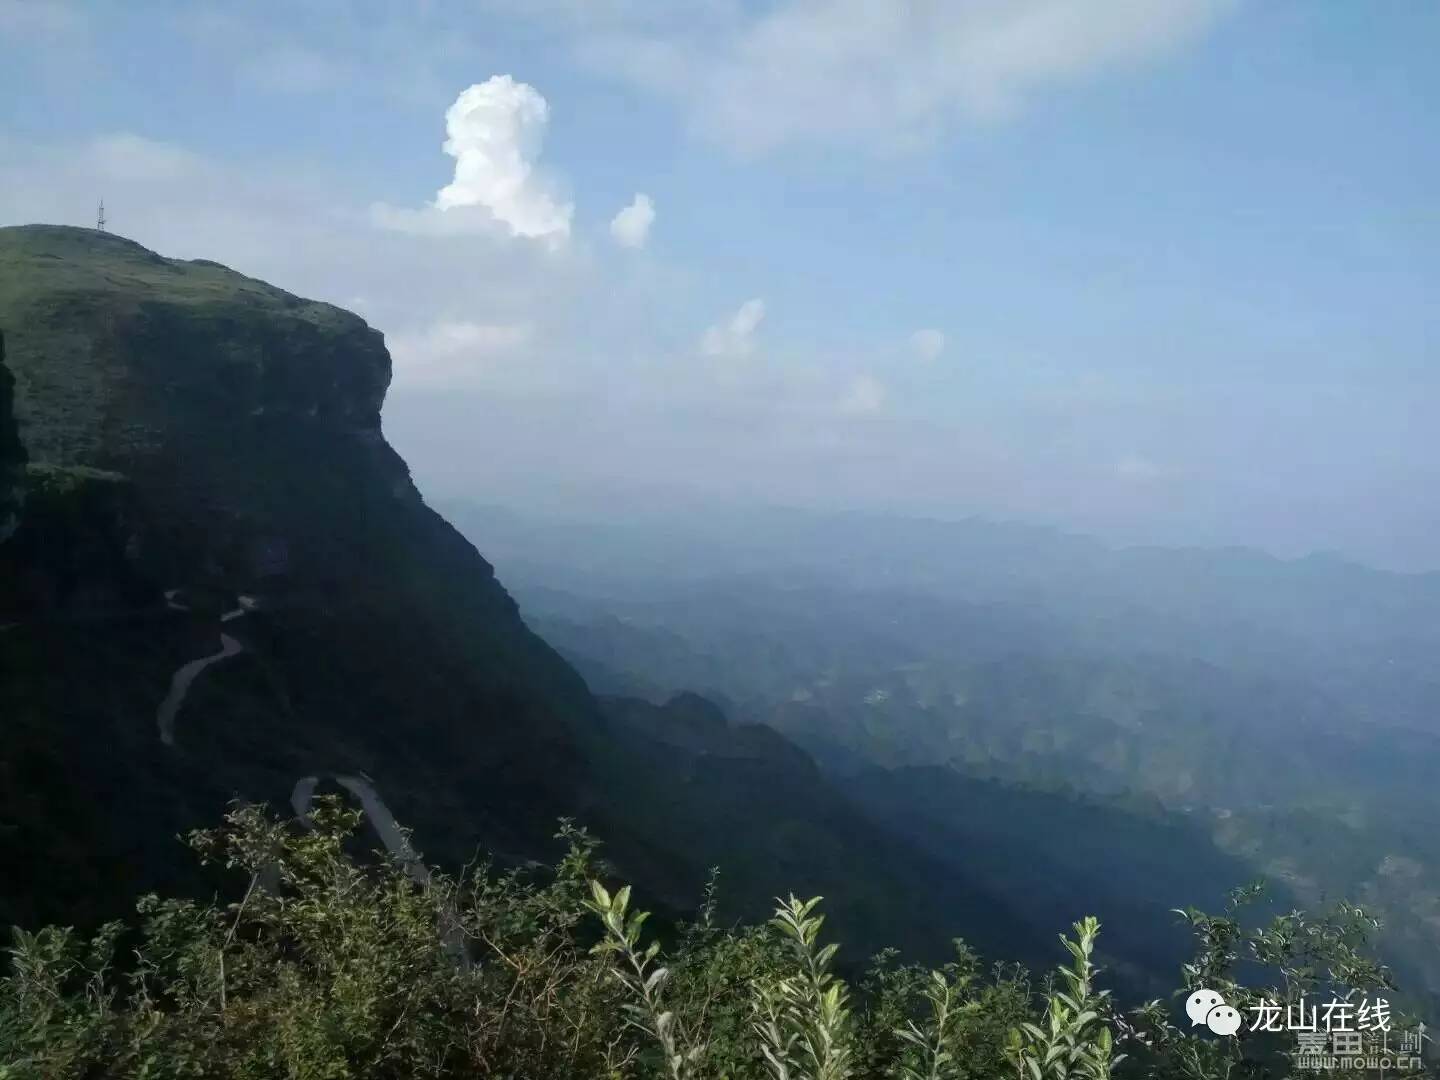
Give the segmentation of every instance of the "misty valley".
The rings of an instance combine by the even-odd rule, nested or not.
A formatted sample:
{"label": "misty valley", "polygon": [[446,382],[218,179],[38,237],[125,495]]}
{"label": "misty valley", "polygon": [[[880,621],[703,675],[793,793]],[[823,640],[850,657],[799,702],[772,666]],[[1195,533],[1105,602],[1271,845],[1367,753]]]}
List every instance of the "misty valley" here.
{"label": "misty valley", "polygon": [[1342,894],[1383,912],[1402,954],[1416,959],[1432,948],[1440,907],[1432,768],[1438,743],[1430,721],[1440,700],[1431,659],[1440,622],[1440,580],[1382,573],[1329,557],[1286,561],[1251,551],[1116,550],[1082,537],[981,521],[948,523],[772,510],[710,520],[654,518],[642,527],[458,505],[449,514],[495,560],[531,625],[573,662],[596,691],[658,700],[695,689],[722,703],[735,722],[769,725],[804,747],[839,785],[894,825],[998,879],[1003,892],[1049,908],[1059,898],[1023,879],[1045,880],[1036,848],[1045,823],[1090,813],[1082,845],[1068,829],[1052,854],[1067,877],[1090,870],[1118,904],[1149,912],[1156,941],[1165,941],[1164,914],[1201,881],[1221,889],[1259,875],[1305,904]]}

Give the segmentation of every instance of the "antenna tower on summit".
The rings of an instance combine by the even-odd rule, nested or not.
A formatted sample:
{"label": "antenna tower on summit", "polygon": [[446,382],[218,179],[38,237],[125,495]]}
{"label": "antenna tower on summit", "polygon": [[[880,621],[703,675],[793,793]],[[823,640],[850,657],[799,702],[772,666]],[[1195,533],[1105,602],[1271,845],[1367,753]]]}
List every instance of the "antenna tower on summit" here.
{"label": "antenna tower on summit", "polygon": [[103,199],[101,199],[98,207],[96,227],[97,231],[106,231],[106,220]]}

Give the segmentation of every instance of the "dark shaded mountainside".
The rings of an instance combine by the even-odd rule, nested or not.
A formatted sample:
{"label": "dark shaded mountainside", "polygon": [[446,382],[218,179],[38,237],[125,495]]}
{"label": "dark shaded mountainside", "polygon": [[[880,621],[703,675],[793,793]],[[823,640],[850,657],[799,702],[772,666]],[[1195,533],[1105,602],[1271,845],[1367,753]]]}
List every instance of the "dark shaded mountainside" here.
{"label": "dark shaded mountainside", "polygon": [[[380,334],[349,313],[293,296],[213,264],[170,261],[116,236],[64,227],[0,229],[0,324],[15,385],[15,416],[28,461],[19,526],[0,552],[0,711],[6,727],[0,769],[0,841],[11,876],[0,915],[6,922],[85,913],[167,877],[175,832],[211,820],[232,795],[284,804],[302,775],[367,772],[436,849],[457,852],[477,835],[504,849],[526,850],[552,829],[556,813],[581,809],[594,791],[580,752],[583,730],[600,725],[597,709],[578,676],[523,625],[488,564],[422,501],[378,424],[391,367]],[[197,678],[174,718],[173,746],[162,743],[156,715],[178,668],[221,649],[223,630],[241,652]]]}
{"label": "dark shaded mountainside", "polygon": [[[380,334],[351,313],[296,297],[212,263],[169,260],[114,235],[57,226],[0,228],[0,325],[6,347],[0,387],[0,495],[9,534],[0,546],[0,924],[87,923],[125,911],[143,889],[205,889],[175,834],[214,822],[233,798],[289,808],[311,779],[366,784],[407,827],[428,860],[456,867],[485,848],[511,864],[553,857],[555,819],[572,815],[602,838],[614,868],[672,914],[695,906],[709,865],[722,865],[722,913],[761,910],[776,892],[823,893],[852,956],[887,943],[934,957],[959,933],[989,954],[1048,964],[1056,924],[968,879],[964,851],[924,850],[863,811],[785,737],[763,726],[732,725],[706,700],[684,695],[664,704],[594,698],[576,672],[528,628],[482,556],[423,501],[379,426],[391,365]],[[1077,917],[1087,903],[1053,877],[1041,887],[1050,906]]]}

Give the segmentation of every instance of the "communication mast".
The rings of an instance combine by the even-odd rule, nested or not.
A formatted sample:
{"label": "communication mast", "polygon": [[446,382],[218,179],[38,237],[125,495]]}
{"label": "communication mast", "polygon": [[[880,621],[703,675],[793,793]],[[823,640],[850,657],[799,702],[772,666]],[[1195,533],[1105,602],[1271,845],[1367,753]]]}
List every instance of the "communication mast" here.
{"label": "communication mast", "polygon": [[106,231],[106,221],[104,204],[102,198],[99,203],[97,217],[96,227],[97,231]]}

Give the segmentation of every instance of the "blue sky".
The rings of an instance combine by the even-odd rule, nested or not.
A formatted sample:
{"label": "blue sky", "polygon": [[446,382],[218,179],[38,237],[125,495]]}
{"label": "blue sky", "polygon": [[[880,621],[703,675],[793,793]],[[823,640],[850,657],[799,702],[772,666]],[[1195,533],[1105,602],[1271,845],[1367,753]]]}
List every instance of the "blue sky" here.
{"label": "blue sky", "polygon": [[[416,4],[0,0],[0,221],[89,221],[103,191],[115,229],[169,255],[214,258],[296,291],[354,307],[388,335],[397,367],[385,425],[427,492],[539,505],[678,496],[1045,521],[1124,541],[1253,544],[1286,553],[1336,549],[1382,565],[1440,569],[1437,288],[1440,283],[1440,149],[1433,118],[1440,96],[1440,9],[1432,5],[1194,0],[966,0],[885,4],[855,0],[435,0]],[[612,231],[611,221],[641,192],[654,208],[653,224]]]}

